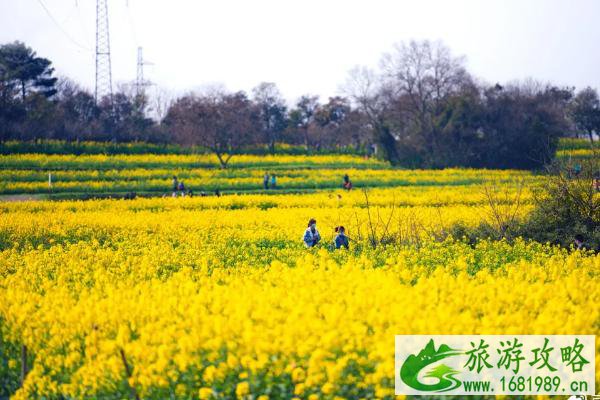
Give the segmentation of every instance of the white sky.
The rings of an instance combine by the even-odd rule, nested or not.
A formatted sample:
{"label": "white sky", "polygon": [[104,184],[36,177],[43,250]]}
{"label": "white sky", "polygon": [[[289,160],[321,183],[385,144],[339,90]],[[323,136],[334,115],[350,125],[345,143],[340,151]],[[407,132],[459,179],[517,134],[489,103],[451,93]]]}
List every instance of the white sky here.
{"label": "white sky", "polygon": [[[531,77],[563,85],[600,87],[600,0],[455,0],[369,1],[213,0],[109,0],[111,46],[114,83],[134,81],[136,72],[137,45],[143,46],[145,58],[156,65],[145,68],[145,76],[160,86],[179,93],[221,82],[230,90],[249,90],[261,81],[275,82],[289,101],[305,93],[318,94],[323,100],[336,93],[354,65],[376,65],[382,53],[390,50],[395,42],[413,39],[443,40],[456,55],[466,55],[468,70],[479,78],[492,83]],[[95,0],[89,0],[0,0],[0,44],[20,39],[53,62],[58,73],[70,77],[91,90],[94,82]],[[70,37],[90,50],[85,50],[72,42],[42,9],[40,1],[44,3]]]}

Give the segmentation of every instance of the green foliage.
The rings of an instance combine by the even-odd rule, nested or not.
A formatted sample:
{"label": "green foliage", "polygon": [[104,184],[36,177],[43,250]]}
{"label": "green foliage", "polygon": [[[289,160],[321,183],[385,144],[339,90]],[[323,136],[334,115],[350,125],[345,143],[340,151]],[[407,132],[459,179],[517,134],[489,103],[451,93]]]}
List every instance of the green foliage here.
{"label": "green foliage", "polygon": [[31,92],[37,92],[41,94],[45,97],[50,97],[57,93],[55,86],[57,79],[52,76],[54,69],[50,67],[51,61],[42,57],[38,57],[34,51],[23,43],[18,41],[0,46],[0,90],[3,92],[9,91],[5,94],[17,94],[24,101],[27,95]]}
{"label": "green foliage", "polygon": [[589,139],[577,138],[560,138],[559,144],[558,151],[575,150],[586,150],[590,149],[590,143]]}
{"label": "green foliage", "polygon": [[582,248],[595,251],[600,250],[600,197],[597,192],[600,187],[600,164],[597,155],[584,160],[578,160],[576,164],[557,161],[550,167],[544,184],[534,188],[535,208],[525,219],[507,218],[511,212],[498,206],[497,199],[490,199],[490,205],[492,218],[484,219],[477,227],[470,227],[462,223],[454,224],[445,234],[473,245],[482,240],[495,240],[502,239],[511,242],[523,238],[543,243],[549,243],[567,248],[575,246],[577,237],[583,242]]}
{"label": "green foliage", "polygon": [[[134,154],[208,154],[209,150],[200,146],[183,146],[175,144],[163,144],[138,141],[121,143],[117,142],[82,141],[54,140],[37,140],[31,141],[9,140],[0,143],[0,154],[6,155],[13,154],[29,154],[66,155],[70,154],[79,155],[96,155],[103,154],[107,155]],[[365,149],[348,146],[335,146],[314,150],[307,150],[305,146],[276,143],[273,150],[273,154],[281,155],[334,154],[361,155],[365,153]],[[267,146],[261,145],[243,147],[240,153],[258,155],[265,154],[270,151]]]}
{"label": "green foliage", "polygon": [[578,134],[583,134],[589,137],[590,142],[594,142],[594,135],[597,135],[600,131],[600,100],[596,90],[589,87],[579,91],[570,104],[569,111],[570,115]]}
{"label": "green foliage", "polygon": [[20,373],[20,354],[19,347],[4,337],[3,332],[5,325],[4,321],[0,320],[0,399],[9,398],[12,393],[14,393],[19,386]]}
{"label": "green foliage", "polygon": [[505,227],[503,232],[499,232],[498,229],[488,222],[483,222],[473,228],[463,223],[459,223],[455,224],[449,228],[446,234],[456,239],[467,243],[474,246],[482,240],[488,240],[492,241],[502,239],[511,243],[513,242],[522,235],[523,227],[521,222],[515,221],[514,222]]}
{"label": "green foliage", "polygon": [[[550,168],[552,173],[549,177],[546,184],[536,194],[536,207],[530,216],[523,229],[524,235],[538,241],[569,246],[573,244],[577,235],[582,236],[585,248],[596,250],[600,249],[600,198],[597,193],[596,182],[600,172],[600,165],[597,155],[575,165],[564,163],[557,163]],[[578,168],[582,171],[577,173]]]}

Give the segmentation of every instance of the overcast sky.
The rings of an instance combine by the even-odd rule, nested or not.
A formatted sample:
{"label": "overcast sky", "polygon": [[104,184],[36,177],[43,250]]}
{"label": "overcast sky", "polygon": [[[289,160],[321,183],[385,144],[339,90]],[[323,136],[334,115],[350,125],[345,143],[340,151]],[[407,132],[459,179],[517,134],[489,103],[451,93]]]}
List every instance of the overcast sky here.
{"label": "overcast sky", "polygon": [[[249,90],[261,81],[275,82],[289,101],[305,93],[318,94],[324,99],[337,93],[349,70],[356,65],[376,66],[382,53],[391,50],[393,43],[415,39],[443,40],[455,54],[466,56],[468,70],[477,77],[492,83],[532,77],[540,80],[578,87],[592,86],[600,89],[600,0],[460,0],[420,1],[244,0],[109,0],[110,26],[113,78],[116,84],[135,80],[137,46],[143,46],[145,58],[155,64],[147,67],[144,75],[159,86],[183,92],[222,82],[228,90]],[[95,0],[0,0],[0,44],[19,39],[53,62],[58,74],[70,77],[91,90],[94,82]],[[56,21],[56,24],[44,10],[43,3]]]}

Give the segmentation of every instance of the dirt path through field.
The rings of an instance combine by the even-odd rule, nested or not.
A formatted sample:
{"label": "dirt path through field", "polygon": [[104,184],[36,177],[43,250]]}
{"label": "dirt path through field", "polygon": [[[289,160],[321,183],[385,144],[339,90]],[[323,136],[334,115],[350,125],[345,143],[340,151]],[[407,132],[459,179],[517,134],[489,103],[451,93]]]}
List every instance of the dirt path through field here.
{"label": "dirt path through field", "polygon": [[13,195],[0,195],[0,201],[5,201],[10,202],[21,201],[42,200],[46,199],[46,195],[42,194],[17,194]]}

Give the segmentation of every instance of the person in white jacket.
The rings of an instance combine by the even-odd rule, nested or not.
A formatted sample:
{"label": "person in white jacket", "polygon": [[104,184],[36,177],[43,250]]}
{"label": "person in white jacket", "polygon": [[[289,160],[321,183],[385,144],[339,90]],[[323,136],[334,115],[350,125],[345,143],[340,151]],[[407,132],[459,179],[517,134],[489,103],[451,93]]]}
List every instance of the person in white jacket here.
{"label": "person in white jacket", "polygon": [[321,237],[316,227],[316,219],[310,219],[308,224],[308,228],[306,230],[303,237],[303,242],[307,248],[313,247],[321,241]]}

